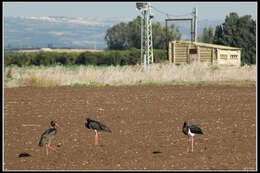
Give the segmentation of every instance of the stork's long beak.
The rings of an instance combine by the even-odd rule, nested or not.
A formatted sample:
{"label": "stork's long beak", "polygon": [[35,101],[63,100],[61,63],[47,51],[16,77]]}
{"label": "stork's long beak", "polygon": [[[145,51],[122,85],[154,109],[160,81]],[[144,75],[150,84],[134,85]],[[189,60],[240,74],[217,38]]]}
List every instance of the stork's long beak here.
{"label": "stork's long beak", "polygon": [[55,124],[58,128],[62,129],[60,125],[56,122]]}

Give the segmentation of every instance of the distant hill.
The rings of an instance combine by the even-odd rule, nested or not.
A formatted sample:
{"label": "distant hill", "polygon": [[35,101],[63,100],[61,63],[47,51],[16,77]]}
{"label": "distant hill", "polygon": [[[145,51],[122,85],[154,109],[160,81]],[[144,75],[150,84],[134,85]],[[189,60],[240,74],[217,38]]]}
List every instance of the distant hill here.
{"label": "distant hill", "polygon": [[[17,48],[21,47],[26,48],[41,48],[45,47],[54,48],[75,48],[104,49],[106,48],[106,44],[104,40],[106,30],[116,24],[123,22],[127,23],[134,19],[130,18],[78,18],[57,16],[41,17],[4,17],[4,48]],[[210,21],[205,20],[201,21],[198,21],[198,34],[202,33],[203,27],[213,26],[214,30],[217,24],[221,24],[225,21]],[[182,33],[182,39],[190,38],[190,25],[186,23],[174,23],[179,26]],[[162,25],[166,25],[161,21]],[[152,21],[156,23],[156,20]]]}

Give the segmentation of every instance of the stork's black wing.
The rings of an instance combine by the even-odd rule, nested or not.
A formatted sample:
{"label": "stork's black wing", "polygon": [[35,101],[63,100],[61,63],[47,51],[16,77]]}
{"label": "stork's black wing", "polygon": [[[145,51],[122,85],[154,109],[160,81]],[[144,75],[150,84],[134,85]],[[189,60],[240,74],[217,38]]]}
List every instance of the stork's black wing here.
{"label": "stork's black wing", "polygon": [[91,120],[89,119],[86,125],[86,127],[91,128],[91,129],[101,131],[112,132],[110,128],[100,122],[93,120]]}
{"label": "stork's black wing", "polygon": [[41,138],[39,142],[39,146],[43,146],[45,143],[49,143],[48,142],[52,135],[53,137],[57,132],[58,131],[54,128],[51,128],[47,130],[41,135]]}
{"label": "stork's black wing", "polygon": [[193,133],[198,134],[203,134],[202,130],[197,126],[195,125],[191,125],[190,127],[190,131]]}
{"label": "stork's black wing", "polygon": [[112,132],[110,128],[105,125],[101,123],[99,123],[100,129],[107,132]]}

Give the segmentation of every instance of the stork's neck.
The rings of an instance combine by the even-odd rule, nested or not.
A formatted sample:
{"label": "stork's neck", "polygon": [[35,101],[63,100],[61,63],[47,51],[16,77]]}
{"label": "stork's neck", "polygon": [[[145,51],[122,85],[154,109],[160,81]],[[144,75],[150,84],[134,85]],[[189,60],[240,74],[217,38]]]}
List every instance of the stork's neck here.
{"label": "stork's neck", "polygon": [[57,127],[56,126],[52,126],[53,129],[57,129]]}

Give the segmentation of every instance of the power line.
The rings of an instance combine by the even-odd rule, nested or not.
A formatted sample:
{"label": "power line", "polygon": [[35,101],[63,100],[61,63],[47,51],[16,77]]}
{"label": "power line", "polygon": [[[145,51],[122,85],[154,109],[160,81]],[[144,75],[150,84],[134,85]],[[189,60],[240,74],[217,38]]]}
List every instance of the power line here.
{"label": "power line", "polygon": [[190,15],[192,15],[192,13],[189,13],[181,15],[175,15],[164,12],[158,9],[153,6],[151,6],[154,10],[158,12],[167,16],[168,19],[170,17],[168,16],[175,17],[180,17]]}

